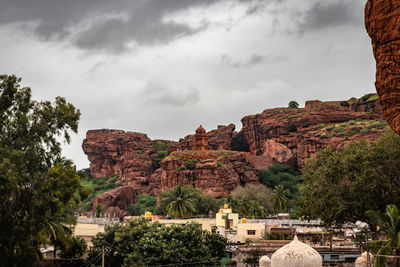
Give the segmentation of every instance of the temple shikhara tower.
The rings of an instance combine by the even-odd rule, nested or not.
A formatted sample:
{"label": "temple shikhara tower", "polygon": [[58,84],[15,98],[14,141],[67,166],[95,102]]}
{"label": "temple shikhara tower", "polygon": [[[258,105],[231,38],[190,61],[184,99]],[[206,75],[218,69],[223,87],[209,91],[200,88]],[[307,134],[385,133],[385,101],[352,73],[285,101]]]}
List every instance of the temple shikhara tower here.
{"label": "temple shikhara tower", "polygon": [[195,150],[207,150],[208,148],[208,137],[206,132],[204,128],[200,125],[199,128],[197,128],[195,135],[194,151]]}

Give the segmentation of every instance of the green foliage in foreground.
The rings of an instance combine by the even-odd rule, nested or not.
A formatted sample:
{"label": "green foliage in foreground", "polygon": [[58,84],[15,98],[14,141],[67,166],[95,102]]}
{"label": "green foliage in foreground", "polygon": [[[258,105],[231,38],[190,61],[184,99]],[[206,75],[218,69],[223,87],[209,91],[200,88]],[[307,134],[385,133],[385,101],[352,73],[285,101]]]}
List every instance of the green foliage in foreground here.
{"label": "green foliage in foreground", "polygon": [[322,150],[317,153],[315,158],[308,160],[303,170],[304,181],[301,190],[302,196],[299,201],[299,214],[309,219],[321,218],[327,226],[339,225],[347,221],[366,220],[365,212],[370,209],[383,212],[388,204],[400,205],[400,137],[391,131],[380,137],[375,143],[370,143],[364,140],[347,146],[340,152],[334,152],[329,149]]}
{"label": "green foliage in foreground", "polygon": [[139,266],[172,265],[192,264],[194,266],[209,266],[218,264],[225,254],[226,239],[220,235],[202,230],[199,224],[193,223],[182,225],[175,224],[170,226],[163,225],[156,222],[152,223],[145,219],[136,219],[125,224],[116,224],[112,226],[105,226],[105,233],[99,233],[93,240],[93,247],[89,254],[89,262],[100,254],[103,248],[105,252],[105,266]]}
{"label": "green foliage in foreground", "polygon": [[87,243],[86,243],[85,239],[81,238],[72,237],[72,245],[69,247],[62,250],[58,255],[62,258],[68,259],[73,258],[78,258],[83,256],[86,251],[87,247]]}
{"label": "green foliage in foreground", "polygon": [[63,228],[63,223],[71,223],[70,219],[73,214],[73,209],[78,202],[77,195],[80,191],[79,178],[70,163],[62,160],[60,140],[65,140],[68,144],[70,140],[69,131],[77,132],[80,113],[74,106],[61,97],[57,97],[54,103],[47,101],[38,102],[31,99],[31,89],[26,87],[20,88],[21,79],[14,76],[0,75],[0,221],[0,266],[29,266],[34,265],[40,255],[40,245],[51,242],[56,245],[67,244],[68,232]]}
{"label": "green foliage in foreground", "polygon": [[385,213],[381,213],[376,211],[370,210],[365,213],[370,219],[374,225],[379,226],[379,231],[384,233],[386,237],[386,240],[373,241],[369,243],[372,253],[377,254],[376,263],[375,267],[384,267],[387,258],[382,255],[393,255],[397,256],[394,260],[393,266],[400,266],[400,216],[399,211],[396,205],[387,205]]}

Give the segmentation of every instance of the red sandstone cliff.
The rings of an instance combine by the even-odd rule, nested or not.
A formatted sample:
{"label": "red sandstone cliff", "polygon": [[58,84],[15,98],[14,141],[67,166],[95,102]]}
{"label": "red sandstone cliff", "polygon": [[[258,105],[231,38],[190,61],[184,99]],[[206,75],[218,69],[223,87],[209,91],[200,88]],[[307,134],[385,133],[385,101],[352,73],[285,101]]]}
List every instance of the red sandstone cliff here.
{"label": "red sandstone cliff", "polygon": [[160,193],[166,188],[171,188],[179,184],[186,185],[190,185],[202,189],[205,193],[209,193],[215,197],[225,197],[238,186],[248,183],[258,183],[258,178],[253,163],[249,162],[248,157],[248,153],[244,152],[227,151],[221,150],[219,151],[200,151],[196,152],[188,151],[178,151],[174,152],[169,156],[164,159],[161,163],[161,168],[157,169],[152,175],[149,180],[149,185],[152,191],[156,194]]}
{"label": "red sandstone cliff", "polygon": [[393,130],[400,134],[400,83],[399,68],[400,62],[400,0],[368,0],[365,9],[365,23],[368,34],[371,38],[374,56],[376,60],[376,89],[386,117]]}
{"label": "red sandstone cliff", "polygon": [[[335,150],[354,140],[362,139],[375,140],[387,127],[382,119],[382,109],[377,100],[356,100],[348,101],[349,107],[340,106],[340,101],[325,102],[317,101],[308,101],[305,108],[294,109],[288,108],[268,109],[259,114],[244,117],[242,121],[243,127],[239,133],[235,132],[235,125],[221,126],[202,135],[201,147],[209,149],[205,151],[192,151],[195,146],[195,135],[189,135],[177,142],[161,140],[150,140],[145,134],[115,130],[94,130],[88,131],[82,146],[91,163],[90,168],[93,177],[103,177],[118,173],[120,182],[125,189],[105,193],[94,200],[94,204],[102,203],[107,207],[114,207],[110,211],[121,215],[124,207],[116,200],[123,199],[126,188],[130,188],[129,194],[160,193],[166,188],[171,188],[179,184],[191,185],[217,197],[225,197],[239,185],[258,182],[255,170],[269,167],[276,163],[285,163],[300,166],[318,150],[329,146]],[[231,152],[232,141],[239,138],[248,148],[249,152]]]}
{"label": "red sandstone cliff", "polygon": [[[383,123],[376,127],[381,128],[384,122],[372,121],[380,117],[379,113],[354,112],[349,108],[338,105],[317,105],[315,103],[307,105],[303,108],[296,109],[284,108],[268,109],[260,114],[247,116],[242,119],[244,137],[248,142],[251,155],[254,155],[259,163],[256,167],[266,167],[265,162],[271,164],[275,162],[303,165],[305,160],[313,155],[317,150],[328,147],[335,149],[339,149],[353,140],[357,140],[361,138],[372,140],[376,139],[383,130],[381,129],[376,129],[367,133],[360,133],[362,128],[368,129],[369,125],[360,125],[360,123],[354,121],[369,121],[370,125]],[[344,124],[346,122],[354,120],[351,124]]]}

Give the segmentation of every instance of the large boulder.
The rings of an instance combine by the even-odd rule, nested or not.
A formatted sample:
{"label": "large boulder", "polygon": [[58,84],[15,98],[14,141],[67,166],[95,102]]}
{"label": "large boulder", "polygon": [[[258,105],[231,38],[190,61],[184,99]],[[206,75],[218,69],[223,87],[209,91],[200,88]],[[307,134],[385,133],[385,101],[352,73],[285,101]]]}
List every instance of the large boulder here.
{"label": "large boulder", "polygon": [[92,206],[94,210],[98,204],[103,205],[104,209],[108,213],[110,217],[117,217],[121,218],[125,215],[129,205],[137,202],[136,191],[132,187],[128,186],[122,186],[99,195],[95,197],[92,201]]}

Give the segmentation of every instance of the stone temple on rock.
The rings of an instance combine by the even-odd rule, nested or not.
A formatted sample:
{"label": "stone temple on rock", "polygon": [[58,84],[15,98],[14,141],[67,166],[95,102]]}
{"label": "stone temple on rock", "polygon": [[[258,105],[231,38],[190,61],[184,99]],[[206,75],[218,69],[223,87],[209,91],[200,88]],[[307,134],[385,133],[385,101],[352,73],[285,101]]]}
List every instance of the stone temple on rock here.
{"label": "stone temple on rock", "polygon": [[196,129],[195,136],[194,150],[207,150],[208,148],[208,137],[206,132],[204,128],[201,125]]}

